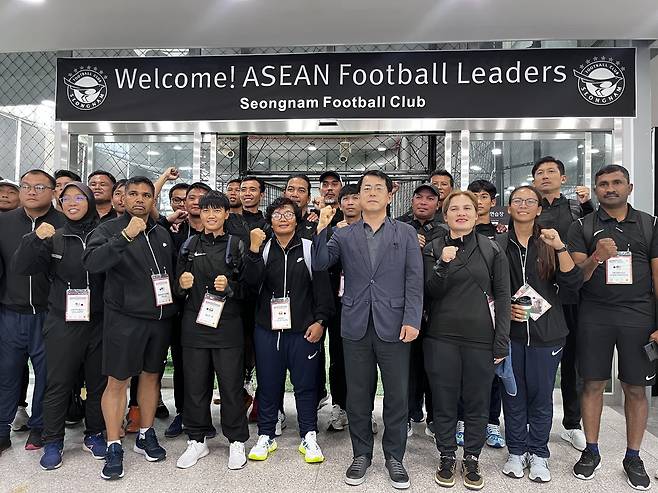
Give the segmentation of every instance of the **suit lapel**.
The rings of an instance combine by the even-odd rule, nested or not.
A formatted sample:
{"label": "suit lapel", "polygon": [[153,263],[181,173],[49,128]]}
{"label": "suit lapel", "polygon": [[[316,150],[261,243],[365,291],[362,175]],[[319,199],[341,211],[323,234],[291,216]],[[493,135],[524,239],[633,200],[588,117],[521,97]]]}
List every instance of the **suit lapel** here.
{"label": "suit lapel", "polygon": [[387,217],[381,227],[385,229],[377,234],[382,234],[383,236],[380,241],[375,266],[373,270],[373,276],[376,274],[379,267],[387,250],[388,249],[393,247],[393,240],[395,235],[395,231],[393,223]]}
{"label": "suit lapel", "polygon": [[364,263],[367,267],[370,272],[372,270],[367,241],[365,233],[363,220],[361,219],[351,227],[354,240],[354,244],[357,245],[357,248],[362,257]]}

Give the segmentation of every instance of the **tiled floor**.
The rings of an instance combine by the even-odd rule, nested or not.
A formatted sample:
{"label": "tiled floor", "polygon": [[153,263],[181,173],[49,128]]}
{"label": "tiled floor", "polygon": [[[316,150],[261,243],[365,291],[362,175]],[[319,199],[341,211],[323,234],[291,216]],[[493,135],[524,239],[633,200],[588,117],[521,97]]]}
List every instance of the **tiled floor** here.
{"label": "tiled floor", "polygon": [[[330,408],[326,406],[321,412],[319,442],[326,457],[324,464],[306,465],[297,450],[299,438],[296,428],[293,395],[287,394],[288,427],[278,441],[279,448],[270,459],[262,463],[249,463],[244,470],[230,472],[226,466],[228,451],[227,443],[221,435],[210,442],[211,454],[191,469],[181,471],[175,467],[176,460],[186,447],[185,436],[170,440],[162,438],[161,442],[168,451],[168,459],[161,463],[149,463],[132,451],[133,436],[124,439],[126,475],[122,480],[110,483],[100,479],[99,474],[102,464],[81,449],[82,427],[67,429],[64,463],[60,469],[48,472],[41,470],[38,464],[40,452],[26,452],[22,446],[27,434],[13,434],[14,447],[0,456],[0,491],[13,493],[42,492],[128,492],[132,493],[199,492],[349,491],[353,493],[391,491],[383,465],[380,430],[375,443],[375,458],[364,485],[352,489],[344,484],[343,475],[352,457],[348,432],[325,433]],[[615,492],[632,491],[626,483],[621,466],[625,445],[624,417],[612,408],[605,407],[600,443],[604,464],[594,480],[587,482],[575,479],[571,473],[571,467],[580,454],[559,438],[561,407],[556,393],[555,417],[550,447],[552,452],[551,467],[553,478],[550,484],[538,485],[526,479],[514,480],[501,475],[500,470],[506,458],[506,450],[485,449],[481,458],[486,482],[485,492]],[[409,439],[405,461],[412,483],[411,491],[440,491],[433,480],[438,454],[431,439],[424,435],[424,425],[419,424],[414,427],[415,435]],[[658,438],[647,433],[641,454],[652,477],[658,465]],[[381,428],[381,397],[376,402],[376,416]],[[158,434],[161,438],[167,423],[161,420],[157,425]],[[165,399],[172,409],[172,391],[165,390]],[[248,447],[254,443],[256,430],[252,424]],[[213,406],[214,419],[218,425],[218,406]],[[466,491],[459,483],[452,491]]]}

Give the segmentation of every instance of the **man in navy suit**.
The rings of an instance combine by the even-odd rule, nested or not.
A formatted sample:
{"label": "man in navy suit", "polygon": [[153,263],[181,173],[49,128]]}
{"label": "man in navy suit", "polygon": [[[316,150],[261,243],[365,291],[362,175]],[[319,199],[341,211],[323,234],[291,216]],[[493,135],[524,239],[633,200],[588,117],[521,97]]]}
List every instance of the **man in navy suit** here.
{"label": "man in navy suit", "polygon": [[345,483],[355,486],[364,482],[366,471],[372,462],[373,444],[371,420],[377,381],[378,365],[385,390],[383,415],[385,430],[383,437],[383,449],[391,483],[395,488],[404,489],[410,486],[409,477],[402,463],[406,447],[408,403],[408,380],[410,349],[409,343],[418,337],[422,310],[423,276],[422,260],[416,233],[413,227],[387,217],[386,210],[392,199],[393,182],[381,171],[372,170],[364,174],[358,182],[362,219],[352,225],[335,230],[328,241],[326,228],[330,223],[335,210],[326,206],[321,212],[313,248],[313,268],[319,270],[327,269],[338,261],[342,263],[345,278],[341,320],[347,385],[347,411],[354,458],[346,473]]}

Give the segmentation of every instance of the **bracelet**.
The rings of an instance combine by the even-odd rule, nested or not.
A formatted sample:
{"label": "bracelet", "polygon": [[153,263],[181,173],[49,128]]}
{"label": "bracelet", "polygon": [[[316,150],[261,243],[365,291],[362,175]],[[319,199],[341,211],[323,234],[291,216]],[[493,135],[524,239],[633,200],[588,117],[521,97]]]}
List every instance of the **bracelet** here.
{"label": "bracelet", "polygon": [[604,263],[604,262],[600,260],[596,254],[597,253],[593,253],[592,256],[593,259],[600,265]]}
{"label": "bracelet", "polygon": [[122,230],[121,233],[124,238],[129,242],[132,242],[133,240],[133,238],[129,237],[125,231],[126,230]]}
{"label": "bracelet", "polygon": [[555,250],[557,254],[563,253],[568,251],[566,245],[559,249],[557,249]]}

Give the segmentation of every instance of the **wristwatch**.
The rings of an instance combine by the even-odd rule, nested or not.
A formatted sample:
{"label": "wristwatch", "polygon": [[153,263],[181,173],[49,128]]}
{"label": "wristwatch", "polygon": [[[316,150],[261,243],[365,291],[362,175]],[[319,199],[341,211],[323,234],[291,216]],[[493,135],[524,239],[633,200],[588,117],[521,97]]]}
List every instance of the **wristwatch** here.
{"label": "wristwatch", "polygon": [[558,254],[564,252],[568,251],[567,250],[567,249],[566,245],[561,248],[554,251]]}
{"label": "wristwatch", "polygon": [[320,324],[323,328],[326,328],[326,325],[324,320],[320,319],[321,320],[317,320],[316,323]]}

